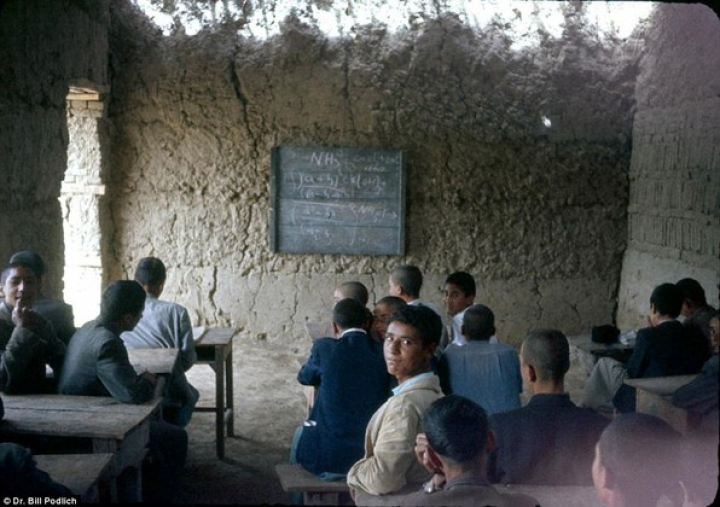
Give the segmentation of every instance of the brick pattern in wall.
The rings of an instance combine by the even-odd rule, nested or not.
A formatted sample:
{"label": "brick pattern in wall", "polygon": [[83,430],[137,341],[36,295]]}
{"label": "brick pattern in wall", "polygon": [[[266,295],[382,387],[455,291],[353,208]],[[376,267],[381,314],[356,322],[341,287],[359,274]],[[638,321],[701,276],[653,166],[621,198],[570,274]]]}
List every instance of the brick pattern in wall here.
{"label": "brick pattern in wall", "polygon": [[720,229],[717,225],[720,218],[720,98],[716,97],[677,107],[650,109],[636,113],[633,136],[634,146],[630,172],[629,241],[633,248],[672,258],[682,258],[686,256],[703,256],[707,262],[717,258],[720,244]]}

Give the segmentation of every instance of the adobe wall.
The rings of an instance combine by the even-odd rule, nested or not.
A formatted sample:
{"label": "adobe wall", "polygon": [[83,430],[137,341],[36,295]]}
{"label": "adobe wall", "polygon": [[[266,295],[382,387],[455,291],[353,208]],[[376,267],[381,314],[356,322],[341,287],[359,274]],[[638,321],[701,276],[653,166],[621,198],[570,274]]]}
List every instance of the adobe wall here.
{"label": "adobe wall", "polygon": [[623,328],[642,326],[649,308],[649,296],[656,285],[689,277],[697,279],[704,286],[709,304],[717,306],[720,275],[720,61],[716,53],[720,43],[720,21],[717,14],[704,5],[659,4],[647,34],[646,53],[641,63],[641,70],[636,87],[637,110],[633,130],[633,148],[630,175],[628,246],[624,259],[619,294],[618,323]]}
{"label": "adobe wall", "polygon": [[44,292],[61,297],[64,260],[63,215],[58,198],[67,163],[68,125],[65,110],[69,83],[83,79],[102,84],[107,82],[109,1],[81,0],[69,1],[47,0],[11,0],[0,3],[0,122],[0,244],[0,263],[4,264],[12,253],[21,249],[32,249],[41,254],[47,265]]}
{"label": "adobe wall", "polygon": [[[439,303],[444,276],[455,270],[468,270],[479,282],[478,300],[495,309],[501,339],[517,344],[530,327],[555,325],[571,335],[612,321],[627,229],[628,174],[635,71],[632,58],[641,44],[634,40],[607,47],[570,16],[562,39],[547,38],[539,47],[515,53],[500,26],[478,34],[453,15],[417,20],[410,29],[393,34],[379,26],[357,27],[353,37],[327,38],[312,23],[289,18],[278,36],[265,40],[240,37],[235,26],[204,31],[194,36],[161,36],[127,1],[112,3],[112,99],[108,114],[114,126],[112,195],[114,277],[130,276],[138,259],[149,254],[163,258],[170,268],[166,296],[187,306],[197,324],[243,326],[243,339],[307,351],[304,322],[327,320],[332,287],[338,282],[357,278],[369,286],[375,299],[387,294],[387,272],[398,263],[416,263],[427,276],[422,298]],[[408,155],[407,244],[405,257],[273,254],[268,243],[270,151],[274,145],[370,146],[405,149]],[[543,127],[542,116],[552,119],[552,127]]]}

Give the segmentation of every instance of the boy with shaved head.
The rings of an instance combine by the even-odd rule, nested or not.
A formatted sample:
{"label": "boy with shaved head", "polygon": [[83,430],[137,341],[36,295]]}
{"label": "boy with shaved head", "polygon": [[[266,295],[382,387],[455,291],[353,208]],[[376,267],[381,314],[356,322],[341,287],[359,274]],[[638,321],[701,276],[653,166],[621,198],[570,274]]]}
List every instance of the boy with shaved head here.
{"label": "boy with shaved head", "polygon": [[576,407],[564,390],[564,378],[570,363],[568,341],[561,331],[550,329],[537,329],[530,332],[521,345],[520,361],[523,380],[533,395],[527,405],[522,408],[490,416],[490,424],[497,437],[497,448],[491,456],[489,467],[490,482],[559,485],[592,485],[592,478],[590,472],[595,443],[608,420],[591,410]]}

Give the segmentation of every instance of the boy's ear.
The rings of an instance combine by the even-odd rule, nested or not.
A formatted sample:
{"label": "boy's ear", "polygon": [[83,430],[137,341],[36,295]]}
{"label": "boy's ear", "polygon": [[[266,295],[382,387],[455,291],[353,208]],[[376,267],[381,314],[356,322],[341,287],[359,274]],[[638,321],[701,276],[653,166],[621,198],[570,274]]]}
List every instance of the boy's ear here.
{"label": "boy's ear", "polygon": [[332,322],[331,326],[332,326],[333,333],[337,338],[341,333],[341,331],[337,323],[336,322]]}
{"label": "boy's ear", "polygon": [[437,453],[429,445],[426,450],[428,460],[433,466],[435,472],[442,472],[443,468],[442,463]]}
{"label": "boy's ear", "polygon": [[486,453],[488,454],[492,453],[495,449],[497,445],[497,441],[496,436],[492,429],[489,429],[487,434]]}
{"label": "boy's ear", "polygon": [[615,484],[614,475],[611,469],[607,468],[601,464],[598,467],[596,482],[596,490],[599,497],[605,504],[610,504],[610,498],[615,494]]}
{"label": "boy's ear", "polygon": [[526,367],[527,375],[527,380],[531,382],[536,382],[537,380],[537,373],[535,367],[531,364],[526,364],[525,367]]}

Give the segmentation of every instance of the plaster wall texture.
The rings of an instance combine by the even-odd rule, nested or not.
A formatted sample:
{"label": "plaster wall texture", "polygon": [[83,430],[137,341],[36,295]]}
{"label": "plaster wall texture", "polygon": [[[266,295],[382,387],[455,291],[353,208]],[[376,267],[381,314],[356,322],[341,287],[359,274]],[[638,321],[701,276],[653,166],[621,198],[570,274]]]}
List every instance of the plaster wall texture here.
{"label": "plaster wall texture", "polygon": [[689,277],[697,279],[704,286],[709,304],[717,306],[720,271],[720,62],[716,54],[720,43],[720,18],[704,5],[659,4],[647,33],[647,51],[642,60],[636,91],[638,106],[634,121],[628,216],[628,247],[624,257],[619,294],[617,321],[620,327],[630,328],[644,325],[651,292],[656,285]]}
{"label": "plaster wall texture", "polygon": [[42,255],[47,265],[47,272],[44,281],[45,293],[61,297],[64,256],[62,213],[58,198],[67,163],[68,130],[65,109],[65,101],[69,84],[78,79],[90,80],[100,83],[107,83],[109,1],[82,0],[78,1],[32,0],[7,0],[0,5],[0,137],[0,263],[4,263],[15,250],[33,249]]}
{"label": "plaster wall texture", "polygon": [[[265,40],[242,38],[231,24],[189,36],[163,37],[126,1],[111,6],[112,98],[108,112],[115,129],[108,195],[114,229],[112,278],[130,276],[138,259],[149,254],[162,258],[170,270],[165,296],[187,306],[197,324],[243,326],[243,338],[306,352],[311,345],[304,332],[304,322],[329,319],[329,300],[335,283],[356,278],[366,283],[376,298],[387,294],[387,273],[398,263],[416,263],[427,277],[421,298],[440,304],[443,279],[452,271],[467,270],[480,284],[479,300],[493,307],[502,339],[518,345],[528,328],[552,325],[572,334],[612,321],[626,232],[629,154],[637,39],[606,46],[569,16],[564,36],[523,52],[513,52],[500,26],[479,33],[465,26],[458,16],[448,15],[418,21],[411,29],[392,33],[380,26],[356,26],[353,37],[327,38],[314,26],[290,16],[278,36]],[[278,254],[270,251],[267,237],[271,148],[276,145],[370,146],[405,149],[408,155],[407,240],[405,257]],[[542,126],[542,115],[552,119],[552,128]]]}

